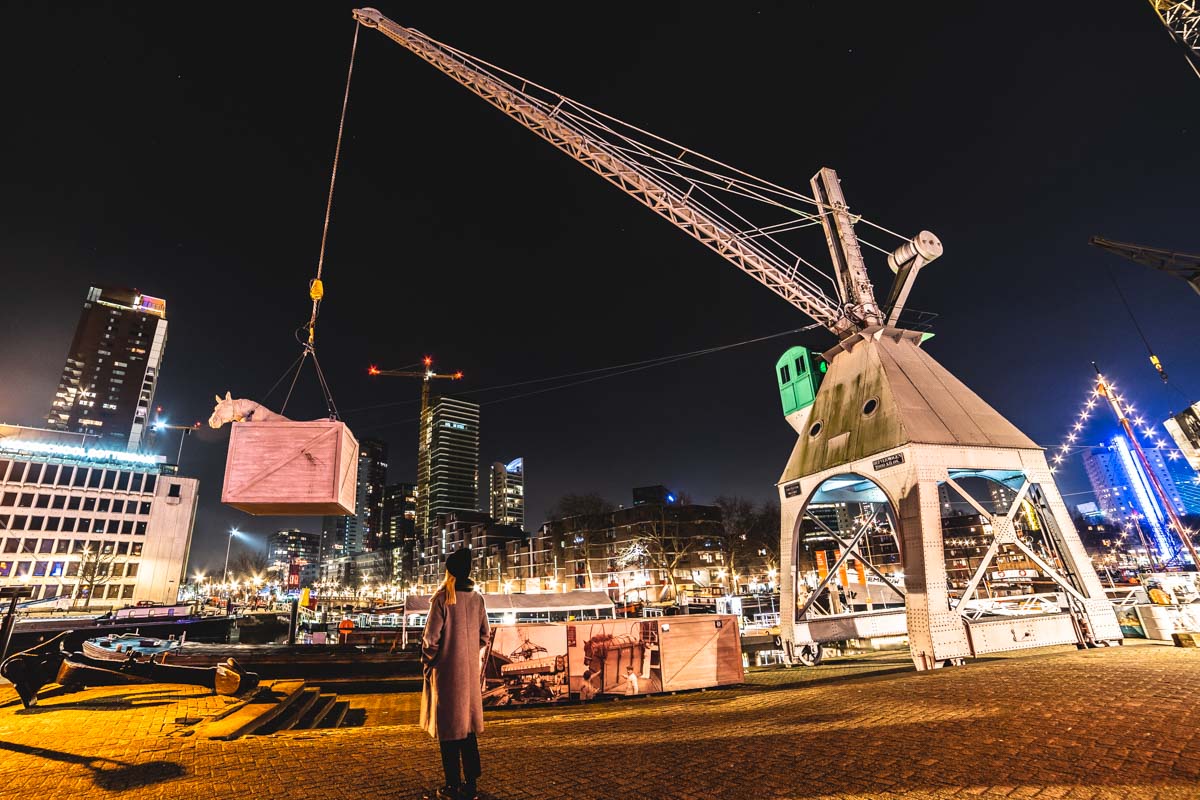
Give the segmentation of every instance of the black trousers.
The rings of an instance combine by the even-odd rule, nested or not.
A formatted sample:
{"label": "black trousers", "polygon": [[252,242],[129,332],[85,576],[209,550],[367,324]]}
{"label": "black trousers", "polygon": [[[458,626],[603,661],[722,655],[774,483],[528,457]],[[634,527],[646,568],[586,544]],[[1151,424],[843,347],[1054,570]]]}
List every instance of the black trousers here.
{"label": "black trousers", "polygon": [[[465,739],[457,740],[441,740],[439,744],[447,786],[458,786],[464,780],[468,783],[474,784],[481,774],[480,756],[476,737],[474,733],[470,733]],[[461,758],[462,774],[460,778],[459,764]]]}

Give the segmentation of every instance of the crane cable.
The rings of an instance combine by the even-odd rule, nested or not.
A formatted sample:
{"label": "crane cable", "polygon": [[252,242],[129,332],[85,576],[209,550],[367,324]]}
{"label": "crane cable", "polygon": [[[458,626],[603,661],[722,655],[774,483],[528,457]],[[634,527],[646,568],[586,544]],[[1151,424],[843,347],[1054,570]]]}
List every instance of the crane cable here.
{"label": "crane cable", "polygon": [[1168,385],[1168,376],[1159,358],[1154,352],[1126,297],[1110,267],[1106,263],[1106,269],[1108,276],[1122,303],[1134,327],[1147,350],[1150,362],[1158,373],[1164,385]]}
{"label": "crane cable", "polygon": [[[480,407],[502,402],[529,397],[671,364],[688,359],[720,352],[797,333],[807,332],[824,326],[815,322],[802,327],[721,345],[676,354],[569,373],[551,377],[526,380],[476,389],[460,393],[466,395],[584,376],[591,376],[565,383],[481,402]],[[415,399],[377,404],[349,409],[349,413],[411,404]],[[355,428],[359,430],[377,430],[418,421],[418,417],[395,422]]]}
{"label": "crane cable", "polygon": [[333,160],[317,266],[316,275],[309,283],[309,296],[312,303],[309,322],[304,327],[307,331],[306,341],[302,341],[302,353],[280,413],[285,410],[296,384],[305,359],[311,356],[331,419],[338,420],[338,412],[326,379],[315,352],[315,327],[324,293],[322,277],[337,174],[339,164],[352,77],[361,25],[356,23],[347,73]]}

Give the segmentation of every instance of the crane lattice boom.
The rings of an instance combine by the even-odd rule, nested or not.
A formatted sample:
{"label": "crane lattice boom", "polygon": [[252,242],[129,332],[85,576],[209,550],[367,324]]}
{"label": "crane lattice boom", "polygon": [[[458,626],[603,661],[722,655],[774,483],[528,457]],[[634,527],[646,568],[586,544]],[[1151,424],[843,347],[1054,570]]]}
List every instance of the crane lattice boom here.
{"label": "crane lattice boom", "polygon": [[1190,65],[1200,78],[1200,11],[1196,0],[1149,0],[1151,6],[1172,37],[1183,49]]}
{"label": "crane lattice boom", "polygon": [[[848,214],[843,203],[838,208],[753,176],[637,128],[396,23],[370,8],[354,10],[355,19],[403,46],[713,250],[826,328],[841,336],[879,320],[873,298],[863,298],[860,291],[848,295],[841,279],[811,264],[781,241],[780,234],[805,228],[817,229],[833,215],[845,222],[866,220]],[[736,206],[747,201],[766,205],[784,213],[783,221],[770,225],[754,225]],[[878,229],[907,242],[906,238],[876,225]],[[860,283],[866,272],[850,276]],[[890,250],[871,245],[885,254]]]}
{"label": "crane lattice boom", "polygon": [[1200,295],[1200,256],[1176,252],[1134,244],[1113,241],[1098,237],[1091,237],[1088,243],[1135,262],[1183,279],[1188,282],[1196,292]]}

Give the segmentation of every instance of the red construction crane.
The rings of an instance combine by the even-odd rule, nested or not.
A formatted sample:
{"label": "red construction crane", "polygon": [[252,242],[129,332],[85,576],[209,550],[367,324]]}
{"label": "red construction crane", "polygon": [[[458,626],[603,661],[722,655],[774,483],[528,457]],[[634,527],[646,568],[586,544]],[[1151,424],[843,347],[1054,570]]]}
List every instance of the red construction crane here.
{"label": "red construction crane", "polygon": [[373,376],[398,377],[414,377],[422,379],[422,385],[418,453],[418,469],[417,516],[418,524],[428,525],[429,484],[431,464],[430,426],[428,417],[430,413],[429,402],[431,381],[440,379],[453,380],[460,380],[464,377],[462,371],[442,374],[433,371],[433,360],[431,356],[425,356],[422,362],[424,367],[423,371],[381,369],[373,365],[368,367],[368,375]]}

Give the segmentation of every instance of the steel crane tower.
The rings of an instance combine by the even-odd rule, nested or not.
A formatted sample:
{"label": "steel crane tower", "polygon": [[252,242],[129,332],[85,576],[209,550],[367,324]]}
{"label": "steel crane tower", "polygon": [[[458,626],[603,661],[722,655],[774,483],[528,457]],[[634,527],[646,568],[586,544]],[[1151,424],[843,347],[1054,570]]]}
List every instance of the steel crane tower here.
{"label": "steel crane tower", "polygon": [[[901,313],[919,270],[942,255],[941,241],[927,230],[906,238],[849,211],[835,171],[822,167],[811,180],[812,197],[757,177],[641,129],[390,20],[374,9],[355,9],[353,18],[401,45],[712,250],[832,332],[839,342],[824,354],[829,370],[798,428],[800,436],[778,485],[781,504],[781,609],[781,637],[786,654],[794,656],[811,643],[907,633],[914,665],[925,670],[984,653],[1063,643],[1089,645],[1121,640],[1119,625],[1050,474],[1044,451],[922,350],[923,333],[900,327]],[[903,610],[813,618],[812,605],[798,595],[803,580],[797,565],[806,523],[820,525],[838,542],[838,558],[809,596],[818,596],[852,556],[878,572],[863,552],[865,537],[885,528],[895,532],[903,569]],[[980,619],[975,593],[1002,550],[1034,562],[1067,600],[1060,612],[1016,621],[1007,616]],[[964,496],[991,531],[991,546],[964,590],[952,595],[942,534],[941,497],[949,491]],[[861,515],[852,531],[832,531],[809,506],[869,499],[872,511]],[[819,226],[824,234],[833,268],[820,269],[800,255],[782,235]],[[894,276],[887,302],[878,305],[859,241],[887,255]],[[1004,508],[988,507],[963,486],[979,479],[1003,484],[1011,492]],[[1033,507],[1053,540],[1035,553],[1018,517]],[[893,251],[861,240],[854,227],[861,222],[902,241]],[[770,225],[752,222],[747,204],[783,217]]]}

